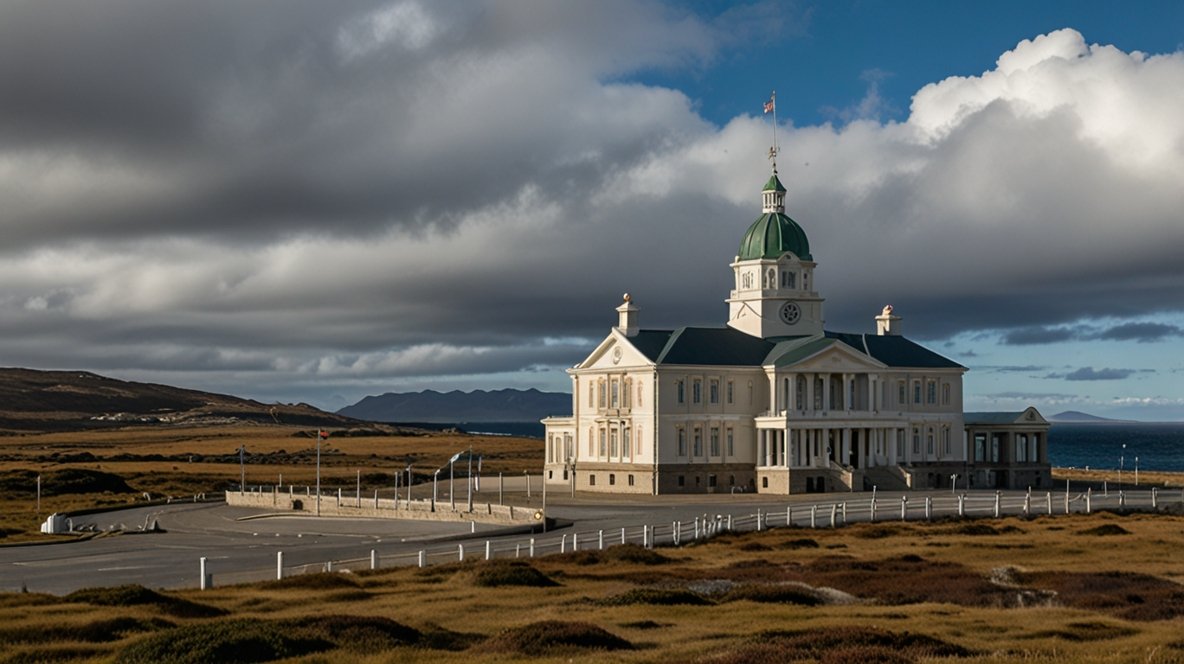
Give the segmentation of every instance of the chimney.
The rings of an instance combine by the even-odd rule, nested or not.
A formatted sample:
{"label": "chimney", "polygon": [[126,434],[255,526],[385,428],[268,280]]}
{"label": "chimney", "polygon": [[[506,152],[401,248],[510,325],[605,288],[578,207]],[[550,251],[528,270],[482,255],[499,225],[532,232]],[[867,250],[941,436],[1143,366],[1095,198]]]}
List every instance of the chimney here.
{"label": "chimney", "polygon": [[881,314],[875,318],[877,325],[877,335],[883,336],[887,335],[896,336],[901,336],[901,317],[893,315],[893,309],[892,305],[887,305],[883,309]]}
{"label": "chimney", "polygon": [[624,303],[615,309],[619,315],[619,320],[616,329],[627,337],[632,337],[637,335],[639,330],[638,325],[638,307],[632,304],[631,297],[627,292],[623,297]]}

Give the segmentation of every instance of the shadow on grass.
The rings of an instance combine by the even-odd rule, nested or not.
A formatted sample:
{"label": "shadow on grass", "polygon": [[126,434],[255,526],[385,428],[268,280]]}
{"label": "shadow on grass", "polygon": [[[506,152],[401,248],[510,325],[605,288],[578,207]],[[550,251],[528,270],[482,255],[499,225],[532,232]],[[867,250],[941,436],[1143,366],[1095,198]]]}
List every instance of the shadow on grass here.
{"label": "shadow on grass", "polygon": [[580,622],[543,621],[505,630],[479,645],[481,652],[505,652],[535,657],[574,654],[589,650],[632,650],[635,646],[628,641],[592,624]]}

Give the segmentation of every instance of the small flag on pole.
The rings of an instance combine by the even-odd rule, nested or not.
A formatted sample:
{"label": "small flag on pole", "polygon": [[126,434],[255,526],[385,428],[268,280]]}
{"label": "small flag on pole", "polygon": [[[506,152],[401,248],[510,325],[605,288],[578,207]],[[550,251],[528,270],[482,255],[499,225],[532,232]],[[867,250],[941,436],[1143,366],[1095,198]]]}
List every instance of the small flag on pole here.
{"label": "small flag on pole", "polygon": [[772,113],[775,109],[775,98],[771,98],[769,101],[765,102],[763,106],[763,110],[764,114]]}

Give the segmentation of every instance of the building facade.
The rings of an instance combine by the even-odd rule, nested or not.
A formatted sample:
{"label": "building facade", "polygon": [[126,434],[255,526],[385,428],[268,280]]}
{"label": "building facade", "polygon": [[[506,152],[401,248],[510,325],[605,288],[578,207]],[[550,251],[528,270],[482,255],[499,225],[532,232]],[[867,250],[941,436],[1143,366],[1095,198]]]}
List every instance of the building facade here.
{"label": "building facade", "polygon": [[874,317],[875,333],[844,333],[824,330],[823,299],[815,288],[814,262],[804,229],[784,213],[785,188],[774,171],[762,191],[762,213],[744,235],[732,267],[734,275],[727,326],[641,329],[638,307],[627,294],[617,310],[617,324],[583,362],[568,370],[572,383],[572,415],[546,418],[545,479],[556,489],[644,494],[752,491],[776,494],[906,488],[940,488],[967,481],[973,486],[1044,487],[1051,483],[1045,446],[1047,423],[1025,418],[1028,413],[989,414],[1000,422],[975,421],[971,431],[962,410],[963,366],[903,337],[900,318],[889,305]]}

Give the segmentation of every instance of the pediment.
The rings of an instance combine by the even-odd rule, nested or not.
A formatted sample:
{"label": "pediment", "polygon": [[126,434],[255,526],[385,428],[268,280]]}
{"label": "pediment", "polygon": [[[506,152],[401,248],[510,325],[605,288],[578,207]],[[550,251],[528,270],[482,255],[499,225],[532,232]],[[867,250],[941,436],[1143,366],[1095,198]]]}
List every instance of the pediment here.
{"label": "pediment", "polygon": [[614,329],[592,352],[586,359],[574,368],[579,369],[603,369],[626,368],[644,366],[654,366],[654,363],[629,342],[628,338]]}
{"label": "pediment", "polygon": [[857,373],[887,369],[886,365],[840,341],[835,341],[811,354],[786,364],[778,363],[777,371],[783,371],[833,373]]}

